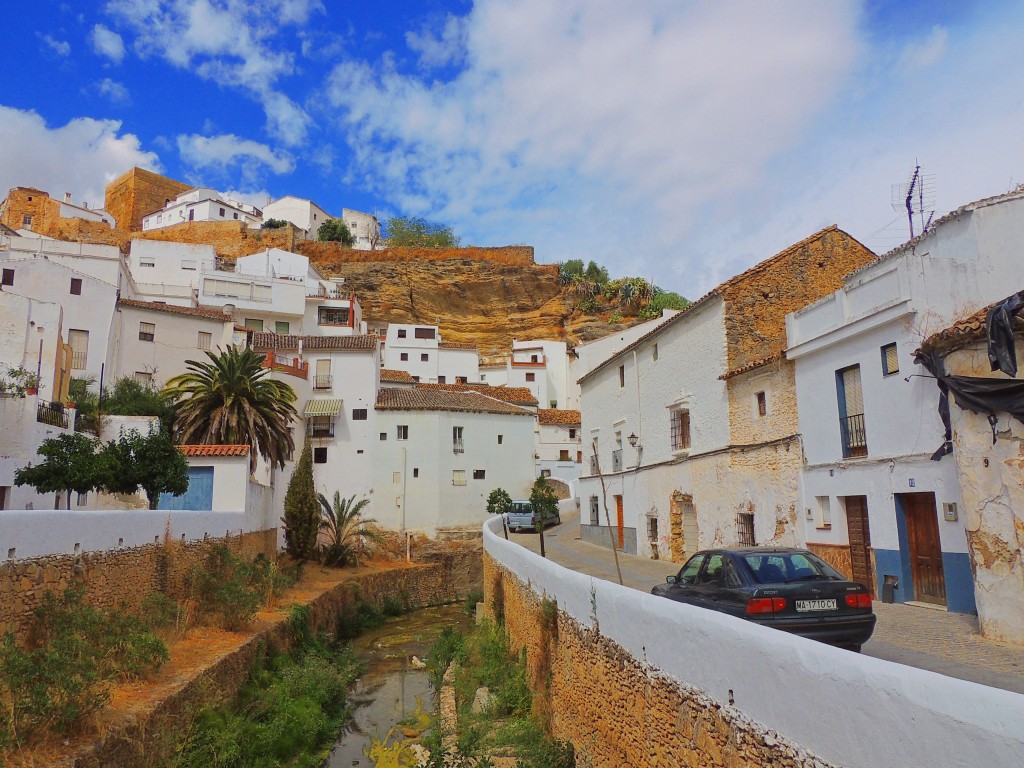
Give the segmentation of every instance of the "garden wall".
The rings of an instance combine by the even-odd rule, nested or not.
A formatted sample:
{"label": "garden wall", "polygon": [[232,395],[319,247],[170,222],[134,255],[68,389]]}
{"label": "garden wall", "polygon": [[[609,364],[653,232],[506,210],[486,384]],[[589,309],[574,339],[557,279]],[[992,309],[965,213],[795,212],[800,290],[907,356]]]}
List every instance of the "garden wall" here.
{"label": "garden wall", "polygon": [[820,766],[823,762],[853,768],[901,768],[907,765],[1016,765],[1024,751],[1024,696],[856,654],[569,571],[501,537],[497,517],[484,530],[484,586],[487,611],[503,620],[515,648],[525,648],[534,684],[548,693],[536,703],[550,714],[554,736],[573,742],[580,762],[597,768],[696,765],[757,766]]}

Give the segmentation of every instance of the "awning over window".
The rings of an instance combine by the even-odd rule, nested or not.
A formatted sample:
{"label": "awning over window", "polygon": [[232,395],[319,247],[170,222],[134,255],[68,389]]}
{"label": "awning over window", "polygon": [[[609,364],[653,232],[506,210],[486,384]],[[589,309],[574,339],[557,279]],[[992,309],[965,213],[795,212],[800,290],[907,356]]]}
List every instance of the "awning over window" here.
{"label": "awning over window", "polygon": [[319,416],[335,416],[340,412],[342,404],[342,399],[312,399],[307,402],[304,412],[304,417]]}

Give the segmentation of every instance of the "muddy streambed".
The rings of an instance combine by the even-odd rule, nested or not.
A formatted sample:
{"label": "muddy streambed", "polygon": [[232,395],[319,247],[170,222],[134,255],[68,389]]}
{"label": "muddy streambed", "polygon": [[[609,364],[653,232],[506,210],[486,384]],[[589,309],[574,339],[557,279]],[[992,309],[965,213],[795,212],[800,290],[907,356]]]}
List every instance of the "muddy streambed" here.
{"label": "muddy streambed", "polygon": [[434,704],[427,671],[422,665],[430,647],[446,626],[468,633],[474,620],[461,604],[421,610],[388,620],[384,625],[368,631],[353,641],[353,646],[367,668],[351,693],[349,701],[354,713],[324,765],[324,768],[363,768],[398,764],[389,760],[388,754],[413,741],[429,726]]}

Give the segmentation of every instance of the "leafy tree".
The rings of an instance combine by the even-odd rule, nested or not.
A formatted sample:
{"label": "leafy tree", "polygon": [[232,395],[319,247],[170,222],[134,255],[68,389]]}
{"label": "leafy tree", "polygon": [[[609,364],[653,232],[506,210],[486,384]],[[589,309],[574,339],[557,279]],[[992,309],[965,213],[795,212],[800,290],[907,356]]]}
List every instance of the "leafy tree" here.
{"label": "leafy tree", "polygon": [[489,516],[504,514],[508,511],[512,504],[512,500],[509,494],[503,489],[499,487],[494,489],[488,496],[486,509]]}
{"label": "leafy tree", "polygon": [[654,287],[652,299],[640,310],[639,317],[646,319],[659,317],[664,309],[674,309],[681,310],[686,308],[690,302],[685,298],[677,293],[662,291]]}
{"label": "leafy tree", "polygon": [[286,550],[290,556],[301,561],[315,558],[318,534],[321,520],[319,502],[313,481],[312,450],[308,439],[304,445],[300,458],[290,479],[284,502],[284,518]]}
{"label": "leafy tree", "polygon": [[530,497],[530,501],[538,523],[542,528],[545,520],[556,515],[558,511],[558,500],[555,491],[544,477],[538,477],[533,485]]}
{"label": "leafy tree", "polygon": [[322,494],[317,495],[322,512],[318,528],[326,532],[328,541],[323,550],[325,564],[335,566],[358,565],[359,548],[360,538],[377,543],[383,543],[383,537],[375,530],[366,526],[377,521],[362,518],[362,511],[369,503],[369,499],[364,498],[356,502],[354,495],[348,499],[341,499],[340,492],[335,491],[332,503]]}
{"label": "leafy tree", "polygon": [[145,492],[150,510],[158,508],[160,494],[166,492],[178,497],[188,490],[188,462],[174,444],[169,433],[162,428],[152,429],[145,435],[135,430],[124,430],[117,440],[108,442],[101,453],[109,473],[105,483],[106,490],[116,493],[132,494],[141,489]]}
{"label": "leafy tree", "polygon": [[262,229],[274,229],[283,228],[287,226],[288,222],[284,220],[280,219],[271,218],[266,220],[262,224]]}
{"label": "leafy tree", "polygon": [[609,275],[606,268],[597,264],[590,260],[584,273],[585,278],[603,287],[603,286],[609,282]]}
{"label": "leafy tree", "polygon": [[574,259],[559,264],[559,277],[560,281],[564,286],[572,283],[574,279],[582,278],[584,271],[584,265],[582,260]]}
{"label": "leafy tree", "polygon": [[79,431],[84,430],[97,433],[99,428],[98,411],[98,393],[92,389],[95,379],[90,377],[88,378],[72,378],[69,383],[69,392],[68,397],[71,402],[75,403],[76,409],[75,429]]}
{"label": "leafy tree", "polygon": [[461,244],[461,239],[455,235],[452,228],[438,223],[433,223],[417,217],[391,217],[385,221],[385,236],[389,247],[413,246],[443,248],[458,248]]}
{"label": "leafy tree", "polygon": [[44,458],[39,464],[21,468],[15,471],[15,486],[28,485],[35,488],[38,493],[54,493],[66,491],[69,509],[72,490],[82,494],[105,486],[109,473],[105,457],[98,451],[99,440],[80,433],[71,433],[44,440],[37,452]]}
{"label": "leafy tree", "polygon": [[328,219],[321,224],[317,232],[317,238],[319,241],[340,242],[347,247],[352,247],[355,243],[355,239],[345,222],[339,219]]}
{"label": "leafy tree", "polygon": [[179,442],[187,444],[248,444],[251,448],[251,463],[254,468],[257,454],[282,468],[294,449],[294,441],[288,427],[297,414],[293,405],[297,396],[288,384],[269,378],[270,370],[262,366],[263,356],[248,348],[230,347],[224,351],[205,353],[211,362],[186,361],[189,371],[169,380],[163,394],[171,402],[176,404],[175,435]]}
{"label": "leafy tree", "polygon": [[151,382],[143,382],[133,377],[123,377],[112,382],[110,386],[104,387],[102,397],[97,404],[99,414],[131,416],[155,416],[159,418],[162,428],[171,431],[175,416],[175,410],[173,406]]}

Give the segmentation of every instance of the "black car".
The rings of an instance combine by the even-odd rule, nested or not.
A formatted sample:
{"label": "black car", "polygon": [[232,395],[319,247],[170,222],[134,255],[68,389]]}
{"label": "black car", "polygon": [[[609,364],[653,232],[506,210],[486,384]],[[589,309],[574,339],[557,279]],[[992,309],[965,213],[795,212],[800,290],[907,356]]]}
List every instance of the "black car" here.
{"label": "black car", "polygon": [[751,547],[700,551],[690,558],[678,573],[652,589],[653,594],[746,619],[760,624],[857,651],[871,637],[876,619],[872,609],[871,595],[863,585],[850,581],[814,554],[805,550],[788,548]]}

